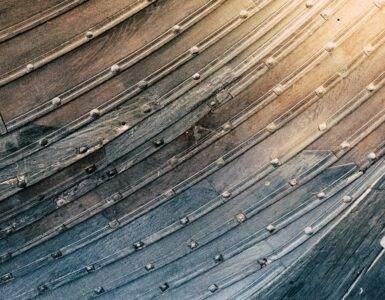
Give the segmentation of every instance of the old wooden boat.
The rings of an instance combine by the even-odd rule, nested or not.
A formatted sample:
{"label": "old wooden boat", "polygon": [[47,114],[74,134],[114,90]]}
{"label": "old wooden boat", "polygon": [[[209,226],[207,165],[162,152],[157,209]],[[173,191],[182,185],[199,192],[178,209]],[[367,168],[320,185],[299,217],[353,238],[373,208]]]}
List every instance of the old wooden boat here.
{"label": "old wooden boat", "polygon": [[385,0],[32,0],[26,1],[0,0],[0,299],[85,299],[99,297],[106,299],[357,299],[385,299],[385,159]]}

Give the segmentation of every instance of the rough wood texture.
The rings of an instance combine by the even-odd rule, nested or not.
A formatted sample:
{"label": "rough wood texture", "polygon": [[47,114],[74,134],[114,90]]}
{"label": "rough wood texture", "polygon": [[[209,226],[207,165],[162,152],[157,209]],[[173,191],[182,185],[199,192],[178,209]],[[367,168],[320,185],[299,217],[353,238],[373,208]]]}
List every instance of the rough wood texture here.
{"label": "rough wood texture", "polygon": [[18,1],[0,1],[0,299],[72,299],[101,297],[107,299],[145,299],[162,297],[168,299],[201,299],[210,297],[220,299],[317,299],[384,298],[384,236],[385,136],[385,2],[377,0],[160,0],[106,1],[96,0],[32,1],[28,8]]}

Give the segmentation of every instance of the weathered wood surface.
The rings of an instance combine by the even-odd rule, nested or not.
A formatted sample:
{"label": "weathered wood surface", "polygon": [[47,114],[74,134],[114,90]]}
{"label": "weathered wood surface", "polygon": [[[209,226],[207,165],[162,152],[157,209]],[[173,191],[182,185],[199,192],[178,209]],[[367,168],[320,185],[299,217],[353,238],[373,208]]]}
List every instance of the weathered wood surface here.
{"label": "weathered wood surface", "polygon": [[385,10],[383,1],[359,0],[246,0],[226,0],[50,1],[32,1],[29,11],[20,2],[0,1],[0,70],[0,299],[71,299],[101,297],[108,299],[189,298],[271,299],[292,298],[305,299],[384,298],[384,251],[380,243],[384,231],[385,115]]}

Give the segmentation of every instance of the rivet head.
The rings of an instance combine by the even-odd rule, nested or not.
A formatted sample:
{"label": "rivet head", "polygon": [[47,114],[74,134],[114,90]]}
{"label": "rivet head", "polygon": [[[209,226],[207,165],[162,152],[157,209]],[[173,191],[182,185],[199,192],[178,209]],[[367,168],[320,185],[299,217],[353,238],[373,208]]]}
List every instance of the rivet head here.
{"label": "rivet head", "polygon": [[325,49],[327,52],[331,52],[336,48],[336,44],[333,42],[328,42],[327,44],[326,42]]}
{"label": "rivet head", "polygon": [[349,142],[345,141],[341,143],[340,146],[342,149],[349,149],[351,145],[350,144]]}
{"label": "rivet head", "polygon": [[297,179],[294,178],[290,180],[289,183],[291,186],[296,186],[298,183]]}
{"label": "rivet head", "polygon": [[352,197],[348,195],[344,195],[342,199],[342,200],[344,203],[348,203],[351,202],[352,198]]}
{"label": "rivet head", "polygon": [[273,89],[273,92],[277,95],[281,95],[284,91],[284,87],[280,84],[276,85]]}
{"label": "rivet head", "polygon": [[59,250],[51,254],[51,257],[55,259],[57,259],[63,256],[62,252]]}
{"label": "rivet head", "polygon": [[185,225],[189,223],[189,219],[186,215],[186,217],[184,217],[180,219],[180,223],[181,225]]}
{"label": "rivet head", "polygon": [[110,177],[112,177],[118,174],[118,172],[116,168],[113,168],[109,170],[105,173]]}
{"label": "rivet head", "polygon": [[367,156],[367,158],[371,160],[375,160],[377,156],[376,157],[376,153],[372,152],[370,152]]}
{"label": "rivet head", "polygon": [[235,215],[235,219],[240,223],[244,223],[242,222],[246,221],[246,215],[243,213],[239,213]]}
{"label": "rivet head", "polygon": [[192,46],[194,47],[190,48],[189,52],[194,55],[195,55],[199,54],[200,50],[198,46]]}
{"label": "rivet head", "polygon": [[232,194],[228,191],[225,191],[221,194],[223,198],[229,198],[231,195]]}
{"label": "rivet head", "polygon": [[137,85],[140,89],[142,89],[146,88],[148,84],[147,81],[143,80],[142,80],[138,82]]}
{"label": "rivet head", "polygon": [[366,88],[369,92],[372,92],[376,90],[377,88],[375,84],[374,83],[370,83]]}
{"label": "rivet head", "polygon": [[304,230],[305,234],[310,235],[314,233],[312,232],[314,232],[312,227],[310,226],[308,226],[304,228]]}
{"label": "rivet head", "polygon": [[322,124],[321,122],[318,126],[318,129],[321,131],[323,131],[327,129],[327,125],[324,121]]}
{"label": "rivet head", "polygon": [[134,243],[133,246],[135,250],[138,250],[143,248],[144,244],[142,241],[138,241]]}
{"label": "rivet head", "polygon": [[370,56],[374,51],[374,47],[370,44],[369,44],[365,46],[363,50],[365,54],[365,55]]}
{"label": "rivet head", "polygon": [[213,100],[209,102],[209,106],[211,107],[215,107],[217,105],[217,101]]}
{"label": "rivet head", "polygon": [[91,31],[87,31],[85,34],[85,36],[89,39],[93,38],[94,37],[94,33]]}
{"label": "rivet head", "polygon": [[94,265],[87,265],[85,268],[85,270],[89,273],[93,272],[95,269]]}
{"label": "rivet head", "polygon": [[223,261],[223,257],[222,254],[218,254],[214,256],[214,261],[217,262],[222,262]]}
{"label": "rivet head", "polygon": [[116,219],[112,220],[108,223],[108,224],[110,228],[117,228],[119,225],[119,221]]}
{"label": "rivet head", "polygon": [[88,174],[90,174],[96,171],[96,165],[92,164],[94,165],[91,165],[85,168],[85,172]]}
{"label": "rivet head", "polygon": [[381,238],[383,239],[380,240],[380,244],[385,250],[385,236]]}
{"label": "rivet head", "polygon": [[111,66],[110,70],[113,74],[117,74],[120,70],[120,69],[119,65],[115,64]]}
{"label": "rivet head", "polygon": [[120,193],[116,193],[112,195],[112,200],[116,202],[117,201],[121,200],[122,199],[122,195]]}
{"label": "rivet head", "polygon": [[242,19],[246,19],[249,15],[249,12],[246,10],[241,10],[239,14],[239,15]]}
{"label": "rivet head", "polygon": [[80,155],[81,154],[85,154],[88,150],[88,147],[86,146],[81,146],[78,151]]}
{"label": "rivet head", "polygon": [[44,138],[39,141],[40,146],[44,147],[48,145],[48,139]]}
{"label": "rivet head", "polygon": [[316,195],[316,196],[318,199],[322,199],[326,197],[326,196],[325,192],[321,191],[322,192],[318,192]]}
{"label": "rivet head", "polygon": [[163,145],[164,144],[164,140],[162,139],[158,139],[153,142],[154,146],[159,147]]}
{"label": "rivet head", "polygon": [[201,77],[202,76],[198,73],[196,73],[193,75],[193,79],[195,80],[199,80]]}
{"label": "rivet head", "polygon": [[52,99],[51,102],[52,106],[57,107],[61,105],[61,101],[60,97],[56,97]]}
{"label": "rivet head", "polygon": [[153,268],[154,270],[154,266],[155,267],[153,263],[149,262],[151,263],[147,263],[145,266],[145,269],[148,271],[152,270]]}
{"label": "rivet head", "polygon": [[32,64],[27,64],[26,67],[27,72],[29,72],[33,70],[34,69],[34,65]]}
{"label": "rivet head", "polygon": [[272,166],[277,167],[281,164],[280,160],[277,158],[273,158],[270,162]]}
{"label": "rivet head", "polygon": [[268,57],[270,58],[266,59],[265,63],[267,66],[267,67],[271,68],[275,66],[277,62],[277,60],[273,57]]}
{"label": "rivet head", "polygon": [[323,86],[319,86],[315,91],[316,95],[319,97],[321,97],[325,95],[326,91],[325,87]]}
{"label": "rivet head", "polygon": [[100,286],[101,287],[98,287],[94,289],[94,293],[97,295],[99,295],[105,292],[105,289],[104,288]]}
{"label": "rivet head", "polygon": [[99,109],[92,109],[89,114],[90,114],[90,117],[93,118],[98,118],[100,116],[100,112]]}
{"label": "rivet head", "polygon": [[262,268],[266,266],[267,266],[268,262],[269,261],[265,258],[260,258],[262,259],[258,259],[257,261],[261,268]]}
{"label": "rivet head", "polygon": [[267,131],[272,133],[273,132],[277,130],[277,125],[273,122],[269,124],[266,126],[266,129]]}
{"label": "rivet head", "polygon": [[159,286],[159,287],[162,292],[165,292],[169,287],[170,286],[166,283],[164,283]]}
{"label": "rivet head", "polygon": [[225,163],[224,159],[222,158],[220,158],[216,160],[216,165],[219,166],[223,166]]}
{"label": "rivet head", "polygon": [[181,32],[181,26],[179,25],[174,25],[171,30],[173,30],[171,31],[175,34],[177,34]]}
{"label": "rivet head", "polygon": [[332,10],[329,8],[325,9],[324,11],[322,11],[320,15],[322,15],[320,16],[326,20],[330,19],[329,18],[332,14]]}
{"label": "rivet head", "polygon": [[222,127],[225,131],[227,131],[231,129],[232,128],[232,124],[230,122],[226,122]]}
{"label": "rivet head", "polygon": [[176,165],[178,162],[178,158],[174,156],[175,157],[170,158],[169,160],[169,164],[172,165]]}
{"label": "rivet head", "polygon": [[215,284],[213,284],[209,286],[208,289],[211,293],[213,293],[218,290],[218,286]]}
{"label": "rivet head", "polygon": [[194,240],[190,240],[188,244],[188,246],[192,249],[196,248],[198,245],[198,243]]}
{"label": "rivet head", "polygon": [[314,2],[312,0],[308,0],[306,3],[306,8],[312,8],[314,6]]}
{"label": "rivet head", "polygon": [[37,288],[38,292],[41,293],[45,292],[48,288],[45,284],[40,284]]}
{"label": "rivet head", "polygon": [[273,232],[277,229],[276,228],[273,224],[269,224],[266,228],[266,230],[272,233]]}
{"label": "rivet head", "polygon": [[144,104],[142,107],[142,112],[145,113],[150,113],[151,111],[151,106],[148,104]]}
{"label": "rivet head", "polygon": [[13,277],[12,273],[7,273],[3,275],[0,278],[0,282],[4,283],[7,282],[8,282],[13,279]]}
{"label": "rivet head", "polygon": [[65,205],[66,203],[67,205],[67,201],[65,199],[61,198],[60,197],[57,201],[56,199],[56,204],[57,208],[59,208]]}
{"label": "rivet head", "polygon": [[24,176],[19,176],[21,177],[17,177],[17,186],[20,188],[25,188],[27,185],[26,180]]}

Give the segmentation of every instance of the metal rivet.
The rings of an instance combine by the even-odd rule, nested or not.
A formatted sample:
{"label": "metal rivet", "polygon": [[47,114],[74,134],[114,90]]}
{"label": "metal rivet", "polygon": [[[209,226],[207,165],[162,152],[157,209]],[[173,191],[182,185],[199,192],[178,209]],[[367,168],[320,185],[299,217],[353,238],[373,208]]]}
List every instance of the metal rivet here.
{"label": "metal rivet", "polygon": [[147,263],[145,266],[145,269],[148,271],[152,270],[153,268],[154,270],[154,266],[155,267],[153,263],[149,262],[151,263]]}
{"label": "metal rivet", "polygon": [[151,112],[151,106],[148,104],[144,104],[142,107],[142,111],[143,113],[147,113]]}
{"label": "metal rivet", "polygon": [[88,39],[90,39],[94,37],[94,33],[91,31],[87,31],[85,35]]}
{"label": "metal rivet", "polygon": [[112,177],[118,174],[118,173],[117,169],[114,168],[109,170],[105,173],[110,177]]}
{"label": "metal rivet", "polygon": [[115,64],[113,65],[112,65],[110,69],[113,74],[117,74],[120,70],[120,69],[119,65]]}
{"label": "metal rivet", "polygon": [[277,130],[277,125],[273,122],[271,123],[266,126],[266,130],[270,132],[273,132]]}
{"label": "metal rivet", "polygon": [[34,65],[32,64],[27,64],[26,66],[26,70],[29,72],[33,70],[34,69]]}
{"label": "metal rivet", "polygon": [[374,48],[371,44],[367,45],[366,45],[363,50],[365,54],[365,55],[369,56],[373,53],[375,49]]}
{"label": "metal rivet", "polygon": [[327,52],[331,52],[336,48],[336,44],[333,42],[328,42],[327,44],[326,42],[325,49]]}
{"label": "metal rivet", "polygon": [[324,121],[322,124],[321,122],[318,126],[318,129],[321,131],[323,131],[327,129],[327,125]]}
{"label": "metal rivet", "polygon": [[342,199],[342,200],[344,203],[348,203],[351,202],[352,198],[352,197],[348,195],[344,195]]}
{"label": "metal rivet", "polygon": [[381,238],[383,239],[380,240],[380,244],[385,250],[385,236]]}
{"label": "metal rivet", "polygon": [[39,141],[40,146],[44,147],[48,145],[48,139],[44,138]]}
{"label": "metal rivet", "polygon": [[165,292],[169,287],[170,286],[166,283],[164,283],[159,286],[159,287],[162,292]]}
{"label": "metal rivet", "polygon": [[222,127],[225,131],[227,131],[231,129],[232,128],[232,124],[230,122],[226,122]]}
{"label": "metal rivet", "polygon": [[277,61],[274,57],[269,57],[265,62],[266,65],[270,68],[274,67],[276,65]]}
{"label": "metal rivet", "polygon": [[144,244],[142,241],[138,241],[134,243],[133,246],[135,250],[138,250],[143,248]]}
{"label": "metal rivet", "polygon": [[0,277],[0,281],[4,283],[7,282],[8,282],[13,279],[13,277],[12,273],[7,273],[5,274]]}
{"label": "metal rivet", "polygon": [[267,265],[268,261],[266,258],[260,258],[262,259],[258,259],[257,261],[261,268],[265,267]]}
{"label": "metal rivet", "polygon": [[108,224],[110,228],[117,228],[119,225],[119,221],[116,219],[112,220],[108,223]]}
{"label": "metal rivet", "polygon": [[323,11],[322,11],[320,15],[326,20],[328,20],[332,13],[331,9],[328,8],[326,9]]}
{"label": "metal rivet", "polygon": [[148,84],[147,81],[143,80],[142,80],[138,82],[137,85],[140,89],[142,89],[146,88]]}
{"label": "metal rivet", "polygon": [[173,30],[171,31],[175,34],[177,34],[181,32],[181,26],[177,25],[174,25],[171,30]]}
{"label": "metal rivet", "polygon": [[297,179],[293,178],[295,179],[291,179],[289,182],[290,185],[292,186],[296,186],[298,183]]}
{"label": "metal rivet", "polygon": [[209,286],[208,289],[211,293],[214,293],[218,288],[219,287],[215,284],[213,284]]}
{"label": "metal rivet", "polygon": [[174,165],[178,163],[178,158],[174,156],[175,157],[173,157],[169,159],[169,163],[170,165]]}
{"label": "metal rivet", "polygon": [[189,223],[189,219],[187,216],[180,219],[180,224],[185,225]]}
{"label": "metal rivet", "polygon": [[322,192],[318,192],[316,195],[316,196],[318,199],[322,199],[326,197],[326,196],[325,192],[321,191]]}
{"label": "metal rivet", "polygon": [[102,287],[98,287],[94,289],[95,294],[99,295],[105,292],[105,289]]}
{"label": "metal rivet", "polygon": [[216,165],[219,166],[223,166],[225,163],[224,159],[222,158],[220,158],[216,160]]}
{"label": "metal rivet", "polygon": [[51,100],[51,104],[55,107],[60,106],[61,102],[61,101],[60,97],[56,97]]}
{"label": "metal rivet", "polygon": [[239,15],[242,19],[246,19],[249,15],[249,12],[245,10],[241,10],[239,14]]}
{"label": "metal rivet", "polygon": [[323,86],[319,86],[315,91],[316,95],[320,97],[324,96],[326,92],[326,90]]}
{"label": "metal rivet", "polygon": [[284,87],[280,84],[276,85],[273,89],[273,92],[277,95],[281,95],[284,91]]}
{"label": "metal rivet", "polygon": [[349,142],[345,141],[341,143],[340,146],[342,149],[347,149],[351,147],[349,146],[351,146]]}
{"label": "metal rivet", "polygon": [[367,158],[371,160],[375,160],[377,156],[376,157],[376,153],[372,152],[370,152],[367,156]]}
{"label": "metal rivet", "polygon": [[63,255],[61,251],[59,250],[51,254],[51,257],[56,259],[62,257]]}
{"label": "metal rivet", "polygon": [[194,47],[190,48],[189,52],[194,55],[197,55],[200,51],[199,47],[197,46],[192,46]]}
{"label": "metal rivet", "polygon": [[86,146],[81,146],[78,151],[80,153],[78,154],[83,154],[87,152],[88,151],[88,147]]}
{"label": "metal rivet", "polygon": [[100,112],[99,109],[92,109],[89,114],[91,114],[89,115],[93,118],[97,118],[100,116]]}
{"label": "metal rivet", "polygon": [[95,269],[94,265],[87,265],[85,268],[85,270],[89,273],[93,272]]}
{"label": "metal rivet", "polygon": [[306,3],[306,8],[312,8],[314,6],[314,2],[312,0],[308,0]]}
{"label": "metal rivet", "polygon": [[273,224],[269,224],[266,228],[266,230],[272,233],[273,232],[277,229],[276,228]]}
{"label": "metal rivet", "polygon": [[163,145],[164,144],[164,140],[162,139],[158,139],[153,142],[154,146],[159,147]]}
{"label": "metal rivet", "polygon": [[91,165],[86,168],[85,169],[86,173],[90,174],[96,171],[96,165],[92,164],[94,165]]}
{"label": "metal rivet", "polygon": [[377,88],[375,84],[374,83],[370,83],[366,88],[368,91],[372,92],[376,90]]}
{"label": "metal rivet", "polygon": [[66,203],[67,205],[67,201],[65,199],[61,198],[59,198],[56,202],[56,206],[59,208],[65,205]]}
{"label": "metal rivet", "polygon": [[17,177],[17,186],[20,188],[25,188],[27,185],[26,180],[24,176],[19,176],[21,177]]}
{"label": "metal rivet", "polygon": [[122,199],[122,195],[120,193],[116,193],[112,195],[112,200],[114,201],[118,201]]}
{"label": "metal rivet", "polygon": [[279,159],[277,158],[275,158],[270,161],[270,162],[272,166],[277,167],[281,164]]}
{"label": "metal rivet", "polygon": [[304,230],[305,234],[310,235],[314,233],[312,232],[314,232],[312,227],[310,226],[308,226],[304,228]]}
{"label": "metal rivet", "polygon": [[215,107],[217,105],[217,101],[213,100],[209,102],[209,106],[211,107]]}
{"label": "metal rivet", "polygon": [[265,186],[270,186],[271,184],[271,182],[270,181],[266,181],[265,184]]}
{"label": "metal rivet", "polygon": [[195,80],[199,80],[201,77],[199,73],[195,73],[193,76],[194,81]]}
{"label": "metal rivet", "polygon": [[41,293],[45,292],[48,288],[45,284],[40,284],[37,288],[38,292]]}
{"label": "metal rivet", "polygon": [[193,249],[197,247],[198,245],[198,243],[194,240],[190,240],[188,244],[191,249]]}
{"label": "metal rivet", "polygon": [[224,191],[222,194],[222,197],[225,198],[229,198],[231,195],[232,194],[228,191]]}
{"label": "metal rivet", "polygon": [[235,219],[240,223],[244,222],[245,220],[246,222],[246,215],[243,213],[239,213],[235,215]]}
{"label": "metal rivet", "polygon": [[223,257],[222,254],[217,254],[216,256],[215,254],[214,261],[218,263],[218,262],[222,262],[223,261]]}

